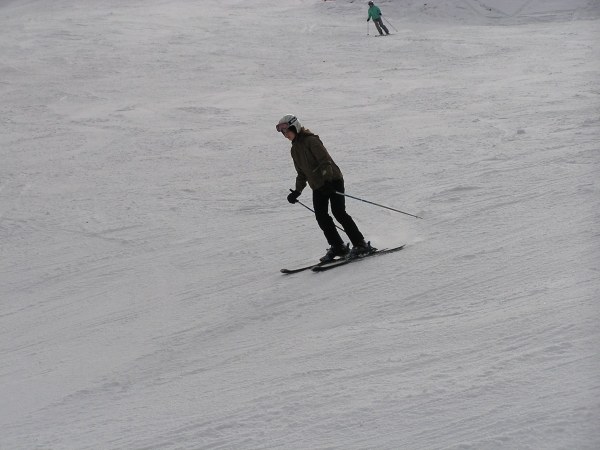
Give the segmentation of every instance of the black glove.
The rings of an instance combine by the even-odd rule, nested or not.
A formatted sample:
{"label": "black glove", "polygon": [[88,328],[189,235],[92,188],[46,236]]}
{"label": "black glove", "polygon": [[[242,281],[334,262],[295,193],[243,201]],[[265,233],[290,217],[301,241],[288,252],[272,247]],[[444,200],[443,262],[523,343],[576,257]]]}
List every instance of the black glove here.
{"label": "black glove", "polygon": [[290,189],[291,193],[287,196],[287,199],[289,203],[293,204],[297,202],[297,198],[302,194],[299,191]]}
{"label": "black glove", "polygon": [[337,192],[336,191],[333,185],[332,181],[325,181],[325,183],[321,190],[322,193],[328,196],[331,196],[335,194]]}

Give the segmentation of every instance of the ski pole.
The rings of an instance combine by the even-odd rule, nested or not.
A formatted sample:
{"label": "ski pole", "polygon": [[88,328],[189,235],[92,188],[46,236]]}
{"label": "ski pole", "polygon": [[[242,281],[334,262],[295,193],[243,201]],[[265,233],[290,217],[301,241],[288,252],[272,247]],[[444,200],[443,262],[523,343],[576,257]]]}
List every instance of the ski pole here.
{"label": "ski pole", "polygon": [[336,193],[343,196],[348,197],[374,205],[383,208],[387,209],[404,214],[420,219],[422,219],[422,217],[404,212],[390,207],[379,204],[366,200],[336,191]]}
{"label": "ski pole", "polygon": [[[303,206],[314,214],[315,214],[315,211],[309,207],[298,200],[296,198],[296,202]],[[335,225],[337,228],[345,233],[345,230],[337,225]],[[290,191],[292,191],[291,188]]]}
{"label": "ski pole", "polygon": [[385,17],[384,18],[382,14],[383,19],[397,32],[399,31],[396,29],[395,28]]}
{"label": "ski pole", "polygon": [[[296,199],[297,203],[298,203],[306,208],[312,212],[315,213],[315,211],[301,202],[297,200]],[[345,230],[337,225],[335,225],[338,229],[345,233]]]}
{"label": "ski pole", "polygon": [[369,21],[367,21],[367,35],[369,35]]}

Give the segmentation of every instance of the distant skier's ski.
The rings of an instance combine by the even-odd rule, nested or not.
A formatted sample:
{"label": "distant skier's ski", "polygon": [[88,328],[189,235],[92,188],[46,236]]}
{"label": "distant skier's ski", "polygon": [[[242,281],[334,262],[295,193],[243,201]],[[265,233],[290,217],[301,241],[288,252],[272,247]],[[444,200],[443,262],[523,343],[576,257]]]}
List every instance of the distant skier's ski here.
{"label": "distant skier's ski", "polygon": [[286,268],[279,270],[284,274],[291,274],[300,272],[317,267],[321,267],[327,265],[332,264],[339,261],[343,261],[343,259],[336,259],[332,260],[309,265],[301,267],[294,269],[284,269]]}
{"label": "distant skier's ski", "polygon": [[336,267],[363,260],[369,257],[374,256],[391,253],[401,250],[406,246],[404,245],[398,247],[392,248],[388,248],[379,250],[375,250],[365,255],[352,258],[353,257],[338,260],[338,261],[331,262],[325,265],[320,265],[314,266],[310,269],[315,272],[320,272],[332,269]]}

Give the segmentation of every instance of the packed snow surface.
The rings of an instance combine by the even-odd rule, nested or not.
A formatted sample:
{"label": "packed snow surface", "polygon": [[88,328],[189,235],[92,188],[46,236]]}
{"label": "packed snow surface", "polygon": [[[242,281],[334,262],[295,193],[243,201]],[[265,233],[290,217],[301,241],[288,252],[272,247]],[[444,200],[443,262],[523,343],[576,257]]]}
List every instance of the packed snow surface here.
{"label": "packed snow surface", "polygon": [[[598,0],[379,0],[392,36],[377,38],[364,1],[270,0],[0,0],[0,449],[484,449],[599,449],[600,445],[600,9]],[[310,211],[285,199],[296,178],[286,139],[274,129],[279,118],[290,111],[320,137],[344,174],[348,194],[424,217],[420,220],[348,198],[345,204],[368,240],[380,247],[408,244],[402,252],[370,259],[324,273],[281,274],[278,270],[315,262],[328,246]],[[299,199],[311,206],[309,188]]]}

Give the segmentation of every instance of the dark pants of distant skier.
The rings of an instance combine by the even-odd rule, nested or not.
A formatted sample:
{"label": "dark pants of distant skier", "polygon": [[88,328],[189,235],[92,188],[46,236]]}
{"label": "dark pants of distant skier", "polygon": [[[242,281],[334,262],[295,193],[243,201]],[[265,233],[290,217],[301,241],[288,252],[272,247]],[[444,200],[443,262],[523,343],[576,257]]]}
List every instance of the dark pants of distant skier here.
{"label": "dark pants of distant skier", "polygon": [[373,19],[373,21],[380,35],[382,35],[384,34],[382,30],[382,28],[385,32],[385,34],[389,34],[389,31],[384,24],[381,17],[377,19]]}
{"label": "dark pants of distant skier", "polygon": [[[365,239],[364,238],[351,216],[345,211],[345,197],[338,194],[327,195],[318,190],[313,190],[313,204],[317,221],[325,236],[329,244],[333,246],[344,246],[344,241],[340,236],[333,220],[328,212],[329,203],[331,203],[331,210],[333,215],[342,226],[352,243],[357,243]],[[344,179],[333,180],[333,186],[337,192],[344,192]]]}

